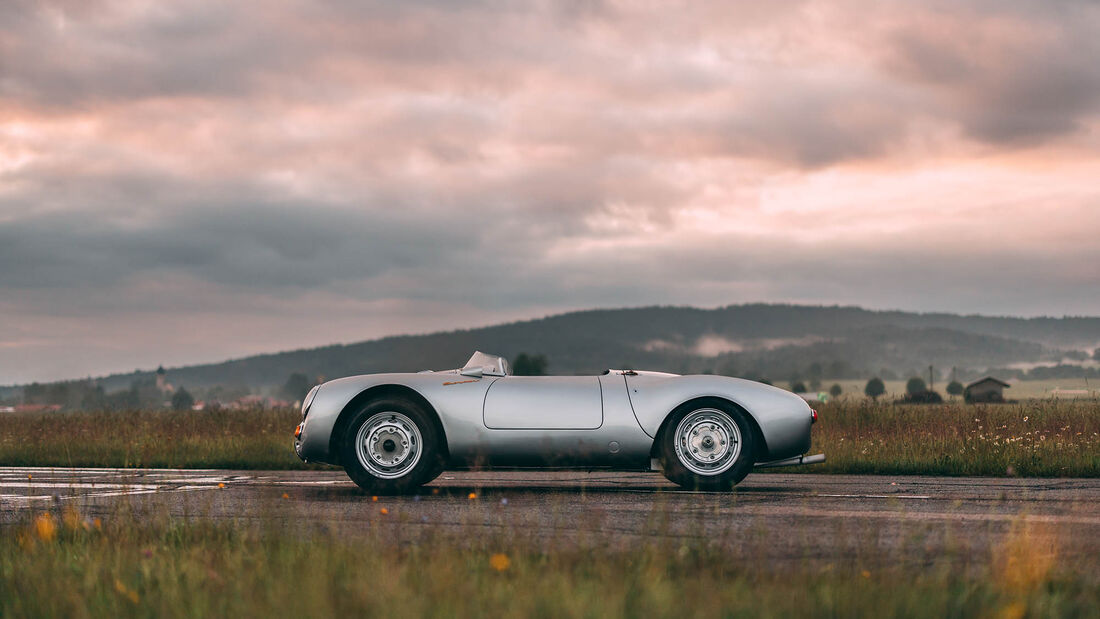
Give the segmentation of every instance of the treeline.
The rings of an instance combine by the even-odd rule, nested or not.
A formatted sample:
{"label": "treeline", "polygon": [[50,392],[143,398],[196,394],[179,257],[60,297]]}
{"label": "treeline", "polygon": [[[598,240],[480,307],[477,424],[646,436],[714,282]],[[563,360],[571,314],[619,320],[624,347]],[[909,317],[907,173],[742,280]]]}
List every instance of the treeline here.
{"label": "treeline", "polygon": [[[1022,363],[1047,365],[1081,352],[1056,348],[1080,342],[1100,342],[1100,318],[1027,319],[869,311],[858,308],[752,304],[707,310],[683,307],[661,307],[583,311],[482,328],[413,336],[397,336],[364,342],[257,356],[214,364],[168,369],[171,383],[185,385],[192,394],[221,385],[241,385],[254,392],[277,394],[293,372],[318,380],[358,374],[454,368],[463,363],[475,349],[515,359],[521,352],[544,355],[555,374],[594,374],[609,368],[641,368],[683,373],[713,373],[781,381],[854,379],[875,376],[888,380],[923,374],[930,364],[941,370],[957,366],[960,380],[976,377],[991,367],[1000,368]],[[97,379],[107,396],[139,387],[154,376],[149,370]],[[1067,376],[1087,370],[1068,368],[1004,372],[1005,377]]]}
{"label": "treeline", "polygon": [[1056,364],[1058,365],[1039,366],[1024,370],[1013,368],[995,368],[988,371],[988,373],[1004,379],[1013,378],[1023,380],[1085,379],[1095,379],[1100,380],[1100,368],[1069,364]]}
{"label": "treeline", "polygon": [[20,395],[18,391],[9,392],[4,400],[14,404],[57,406],[65,410],[85,410],[188,409],[200,398],[216,402],[231,402],[252,394],[248,387],[217,385],[206,388],[198,388],[193,392],[182,386],[174,388],[171,392],[163,392],[157,388],[153,377],[133,380],[128,388],[109,392],[99,383],[90,379],[49,383],[34,383],[24,386]]}

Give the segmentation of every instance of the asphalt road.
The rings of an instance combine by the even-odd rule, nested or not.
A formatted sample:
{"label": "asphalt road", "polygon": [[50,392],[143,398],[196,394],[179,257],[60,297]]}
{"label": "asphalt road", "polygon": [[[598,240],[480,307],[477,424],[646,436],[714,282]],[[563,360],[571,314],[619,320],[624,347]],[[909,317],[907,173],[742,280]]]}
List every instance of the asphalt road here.
{"label": "asphalt road", "polygon": [[218,520],[279,522],[302,528],[341,532],[381,530],[401,541],[448,536],[476,544],[484,531],[518,537],[540,544],[600,543],[611,549],[632,547],[655,540],[698,539],[727,546],[739,556],[766,563],[858,561],[862,565],[905,562],[928,563],[944,559],[982,562],[1016,528],[1026,525],[1056,537],[1061,557],[1093,562],[1100,553],[1100,479],[1012,479],[753,473],[733,492],[720,494],[681,491],[656,473],[564,472],[447,472],[415,496],[375,498],[362,493],[339,471],[272,471],[0,468],[0,525],[16,526],[37,512],[72,505],[88,516],[112,518],[124,504],[141,513]]}

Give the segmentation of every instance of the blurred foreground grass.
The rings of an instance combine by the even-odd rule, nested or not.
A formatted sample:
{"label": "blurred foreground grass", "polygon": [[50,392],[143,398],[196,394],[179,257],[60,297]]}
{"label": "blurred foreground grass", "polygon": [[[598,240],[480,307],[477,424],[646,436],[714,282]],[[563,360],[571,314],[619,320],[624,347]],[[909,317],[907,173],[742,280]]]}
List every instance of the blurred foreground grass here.
{"label": "blurred foreground grass", "polygon": [[314,617],[347,616],[410,617],[612,617],[885,617],[1096,617],[1100,611],[1100,589],[1096,585],[1096,556],[1067,564],[1058,551],[1064,542],[1054,531],[1021,519],[1013,524],[984,556],[949,557],[935,562],[888,561],[877,566],[861,564],[858,557],[838,557],[838,562],[806,561],[774,566],[754,559],[751,552],[734,552],[707,536],[644,538],[626,545],[597,539],[568,544],[538,544],[509,529],[474,529],[398,542],[389,527],[373,526],[340,534],[322,528],[305,529],[271,518],[250,524],[128,514],[124,508],[103,519],[87,519],[70,507],[25,514],[23,521],[0,528],[0,616],[9,617]]}
{"label": "blurred foreground grass", "polygon": [[[1100,403],[1036,400],[1015,404],[973,406],[957,404],[926,406],[893,404],[843,399],[819,406],[821,420],[814,427],[812,453],[825,452],[829,460],[823,465],[774,470],[808,472],[1003,476],[1100,476]],[[139,411],[14,414],[0,415],[0,465],[271,469],[311,468],[293,455],[291,435],[299,416],[294,410],[198,411],[194,412]]]}

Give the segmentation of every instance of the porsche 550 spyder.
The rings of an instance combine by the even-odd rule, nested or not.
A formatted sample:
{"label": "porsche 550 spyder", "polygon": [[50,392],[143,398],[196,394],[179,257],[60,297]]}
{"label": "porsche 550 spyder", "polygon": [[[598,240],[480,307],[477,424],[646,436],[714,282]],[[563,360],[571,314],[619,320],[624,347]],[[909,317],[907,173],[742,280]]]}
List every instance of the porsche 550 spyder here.
{"label": "porsche 550 spyder", "polygon": [[608,370],[597,376],[514,376],[503,357],[476,352],[464,366],[455,370],[354,376],[330,381],[313,388],[302,402],[302,419],[295,431],[295,450],[300,459],[341,465],[356,485],[373,494],[409,493],[447,469],[536,467],[626,470],[659,470],[676,485],[699,490],[729,490],[755,467],[784,466],[824,462],[824,455],[806,456],[817,414],[799,395],[761,383],[716,375],[678,375],[652,371]]}

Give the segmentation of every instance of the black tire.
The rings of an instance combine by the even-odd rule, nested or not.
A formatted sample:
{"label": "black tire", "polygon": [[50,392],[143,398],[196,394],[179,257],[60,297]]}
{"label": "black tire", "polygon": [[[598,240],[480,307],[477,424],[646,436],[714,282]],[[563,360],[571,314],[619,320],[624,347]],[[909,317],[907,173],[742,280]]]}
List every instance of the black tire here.
{"label": "black tire", "polygon": [[[340,458],[347,474],[361,489],[372,494],[385,495],[409,493],[438,476],[444,468],[443,437],[433,416],[414,401],[399,396],[370,401],[355,414],[347,425],[340,444]],[[365,464],[363,460],[371,457],[392,459]],[[384,439],[374,442],[373,448],[367,446],[372,437]],[[359,438],[363,438],[363,449],[358,448]],[[387,467],[390,462],[398,463]]]}
{"label": "black tire", "polygon": [[[725,400],[706,398],[684,403],[672,412],[659,437],[659,452],[664,475],[671,481],[687,489],[713,491],[728,491],[747,476],[755,464],[756,438],[745,411]],[[692,449],[692,440],[705,441],[708,436],[711,441],[698,444],[699,456],[688,455],[684,448]],[[701,429],[703,439],[692,438],[691,428]],[[732,447],[735,438],[739,446],[735,453]],[[678,438],[678,432],[682,430],[688,434]],[[710,456],[714,456],[714,462],[704,461]],[[718,452],[725,447],[729,453]],[[678,454],[677,441],[682,445]],[[724,438],[727,442],[718,445]],[[713,467],[713,472],[706,468]]]}

